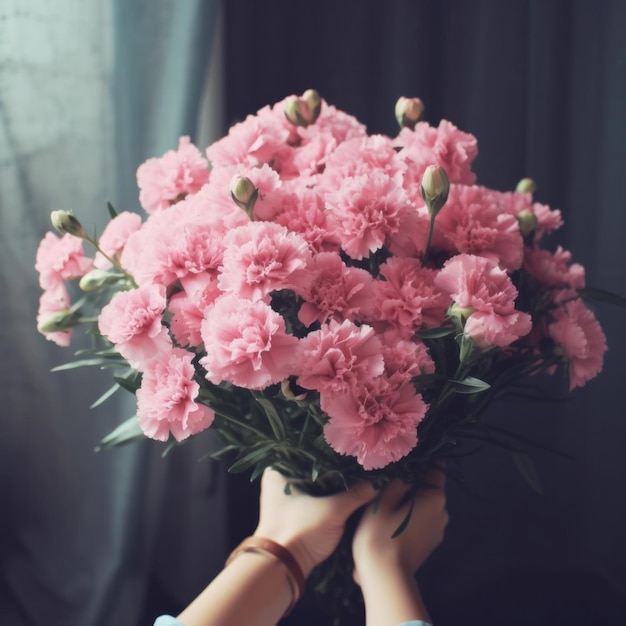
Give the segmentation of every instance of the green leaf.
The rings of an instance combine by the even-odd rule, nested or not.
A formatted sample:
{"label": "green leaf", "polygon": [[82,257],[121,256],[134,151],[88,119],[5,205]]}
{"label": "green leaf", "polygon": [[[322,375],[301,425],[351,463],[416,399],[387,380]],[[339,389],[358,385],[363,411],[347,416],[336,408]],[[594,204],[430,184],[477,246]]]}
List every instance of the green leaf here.
{"label": "green leaf", "polygon": [[264,442],[255,446],[254,446],[252,450],[246,454],[245,454],[232,465],[231,466],[228,471],[231,473],[239,473],[244,471],[256,464],[270,458],[274,446],[274,442]]}
{"label": "green leaf", "polygon": [[511,451],[512,458],[515,464],[522,476],[533,490],[540,495],[544,494],[541,482],[532,459],[525,453],[518,451]]}
{"label": "green leaf", "polygon": [[455,392],[461,394],[471,394],[483,392],[490,388],[490,385],[486,382],[473,376],[468,376],[461,380],[451,380],[449,381],[452,385]]}
{"label": "green leaf", "polygon": [[71,362],[54,367],[51,371],[56,372],[74,369],[81,367],[96,366],[110,366],[110,362],[109,359],[98,357],[96,358],[88,359],[84,359]]}
{"label": "green leaf", "polygon": [[620,306],[626,308],[626,298],[612,292],[605,290],[594,288],[585,288],[580,290],[579,291],[579,296],[585,300],[591,300]]}
{"label": "green leaf", "polygon": [[114,376],[113,378],[116,383],[126,390],[134,394],[141,384],[141,373],[134,371],[126,377],[118,376]]}
{"label": "green leaf", "polygon": [[125,421],[116,428],[108,435],[103,438],[100,443],[95,449],[96,451],[124,444],[139,439],[144,439],[145,436],[139,425],[137,416],[133,416]]}
{"label": "green leaf", "polygon": [[98,398],[90,407],[92,409],[96,408],[102,404],[116,392],[120,387],[120,385],[116,383]]}
{"label": "green leaf", "polygon": [[163,459],[164,458],[174,449],[181,445],[181,444],[185,442],[179,442],[175,440],[168,442],[166,446],[161,455]]}
{"label": "green leaf", "polygon": [[126,362],[120,354],[113,348],[111,347],[100,350],[95,350],[92,348],[87,348],[78,350],[75,352],[75,356],[90,355],[93,357],[101,357],[102,359],[113,360],[117,360],[121,361]]}
{"label": "green leaf", "polygon": [[319,460],[320,459],[316,459],[313,464],[313,466],[311,472],[311,479],[314,483],[317,479],[321,468],[321,464]]}
{"label": "green leaf", "polygon": [[254,396],[257,402],[263,409],[276,439],[282,441],[286,439],[286,432],[282,421],[275,407],[271,401],[261,395],[255,393]]}
{"label": "green leaf", "polygon": [[268,458],[256,464],[250,476],[250,481],[251,483],[261,476],[261,475],[269,465],[271,465],[272,459]]}
{"label": "green leaf", "polygon": [[400,525],[392,535],[392,539],[398,537],[406,528],[412,516],[415,499],[415,494],[413,494],[410,501],[410,505],[407,514],[404,519]]}
{"label": "green leaf", "polygon": [[417,331],[416,335],[423,339],[435,339],[444,337],[455,333],[456,329],[453,327],[438,327],[440,328],[425,329]]}
{"label": "green leaf", "polygon": [[201,461],[206,459],[208,457],[217,460],[219,460],[228,453],[233,452],[240,448],[236,445],[229,444],[229,445],[224,446],[217,450],[209,452],[199,458]]}
{"label": "green leaf", "polygon": [[114,219],[118,214],[116,210],[110,201],[107,201],[107,208],[111,219]]}

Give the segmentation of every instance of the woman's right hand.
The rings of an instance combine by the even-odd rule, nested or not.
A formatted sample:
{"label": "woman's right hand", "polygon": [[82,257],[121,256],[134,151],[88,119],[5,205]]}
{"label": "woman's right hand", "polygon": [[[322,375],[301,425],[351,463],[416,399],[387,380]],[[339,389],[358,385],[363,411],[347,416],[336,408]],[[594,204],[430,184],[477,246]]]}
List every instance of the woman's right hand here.
{"label": "woman's right hand", "polygon": [[440,469],[430,471],[426,481],[430,486],[422,488],[415,496],[411,518],[403,532],[395,538],[391,537],[404,521],[410,509],[410,501],[405,500],[410,489],[397,479],[386,485],[378,502],[371,503],[363,513],[353,540],[353,554],[355,566],[355,580],[359,583],[367,571],[379,572],[383,569],[400,568],[406,574],[413,574],[423,563],[435,548],[441,543],[448,520],[445,491],[445,475]]}

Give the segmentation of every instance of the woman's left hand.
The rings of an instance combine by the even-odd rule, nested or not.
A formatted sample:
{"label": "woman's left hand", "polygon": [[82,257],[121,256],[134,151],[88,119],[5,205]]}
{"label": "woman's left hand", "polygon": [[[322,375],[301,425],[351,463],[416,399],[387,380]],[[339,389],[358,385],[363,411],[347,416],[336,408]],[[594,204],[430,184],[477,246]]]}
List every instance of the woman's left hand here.
{"label": "woman's left hand", "polygon": [[[346,521],[355,510],[372,500],[377,493],[370,483],[358,483],[346,491],[329,496],[319,497],[310,496],[297,489],[297,481],[291,481],[275,470],[269,468],[264,472],[261,482],[260,513],[259,523],[254,535],[271,539],[287,548],[296,559],[307,576],[314,567],[329,557],[336,548],[343,533]],[[290,493],[284,493],[288,483],[290,483]]]}

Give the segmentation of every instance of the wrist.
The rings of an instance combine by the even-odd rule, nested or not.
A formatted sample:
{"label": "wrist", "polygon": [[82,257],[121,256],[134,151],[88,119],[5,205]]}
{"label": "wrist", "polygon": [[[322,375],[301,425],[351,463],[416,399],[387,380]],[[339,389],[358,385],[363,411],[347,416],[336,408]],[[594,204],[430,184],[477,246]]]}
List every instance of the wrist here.
{"label": "wrist", "polygon": [[303,574],[305,580],[317,564],[310,553],[305,546],[305,542],[299,535],[295,534],[291,531],[277,530],[273,530],[268,528],[258,527],[255,531],[252,536],[262,538],[267,538],[277,543],[286,549],[294,558]]}
{"label": "wrist", "polygon": [[369,623],[380,624],[402,623],[415,620],[431,621],[430,617],[421,597],[420,591],[413,573],[402,567],[388,567],[377,572],[369,568],[364,571],[364,578],[360,582],[361,590]]}
{"label": "wrist", "polygon": [[235,548],[226,561],[226,566],[230,565],[239,556],[251,553],[261,555],[272,560],[282,568],[286,577],[291,593],[291,601],[284,615],[288,614],[304,593],[305,589],[306,578],[299,563],[289,549],[270,538],[255,535],[245,539]]}
{"label": "wrist", "polygon": [[410,567],[408,567],[400,555],[395,554],[375,553],[366,554],[361,557],[354,557],[354,565],[356,577],[360,586],[366,585],[371,581],[376,585],[382,576],[395,578],[400,577],[407,579],[413,579],[414,573]]}

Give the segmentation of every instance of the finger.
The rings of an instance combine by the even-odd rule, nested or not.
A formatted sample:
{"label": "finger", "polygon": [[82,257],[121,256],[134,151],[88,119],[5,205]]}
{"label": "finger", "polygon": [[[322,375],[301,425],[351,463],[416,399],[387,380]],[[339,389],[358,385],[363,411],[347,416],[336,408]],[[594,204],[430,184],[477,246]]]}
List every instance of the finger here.
{"label": "finger", "polygon": [[359,507],[371,501],[378,493],[371,483],[364,481],[355,484],[346,491],[328,497],[333,500],[333,505],[338,507],[348,516]]}
{"label": "finger", "polygon": [[380,501],[379,507],[383,509],[393,511],[403,504],[410,488],[399,479],[393,479],[384,487]]}
{"label": "finger", "polygon": [[267,486],[280,484],[284,482],[284,476],[278,471],[271,467],[267,467],[263,472],[261,480],[261,484]]}

